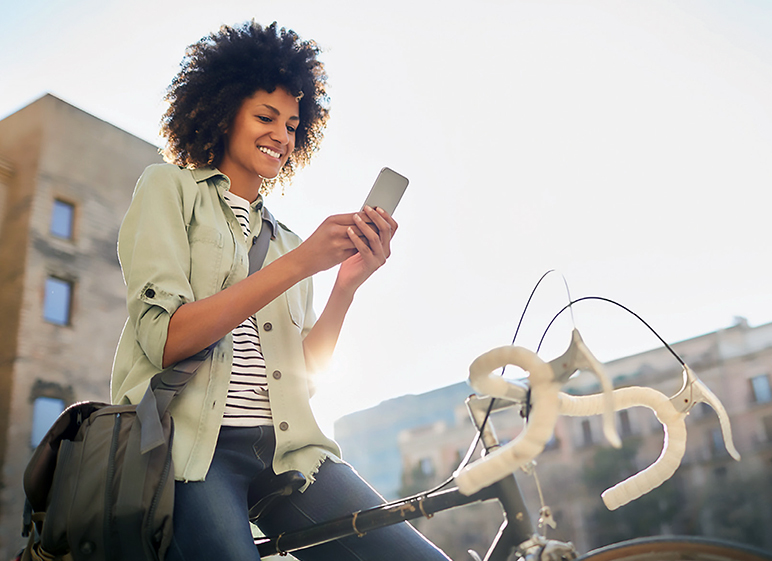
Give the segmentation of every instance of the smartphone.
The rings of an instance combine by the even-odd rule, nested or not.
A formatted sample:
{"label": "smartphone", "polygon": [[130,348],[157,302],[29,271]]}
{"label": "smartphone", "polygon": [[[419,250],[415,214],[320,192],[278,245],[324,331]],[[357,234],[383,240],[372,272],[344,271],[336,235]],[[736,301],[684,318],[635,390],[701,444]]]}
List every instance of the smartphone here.
{"label": "smartphone", "polygon": [[363,205],[373,208],[379,207],[392,216],[399,202],[409,183],[408,179],[387,167],[384,167],[380,172]]}

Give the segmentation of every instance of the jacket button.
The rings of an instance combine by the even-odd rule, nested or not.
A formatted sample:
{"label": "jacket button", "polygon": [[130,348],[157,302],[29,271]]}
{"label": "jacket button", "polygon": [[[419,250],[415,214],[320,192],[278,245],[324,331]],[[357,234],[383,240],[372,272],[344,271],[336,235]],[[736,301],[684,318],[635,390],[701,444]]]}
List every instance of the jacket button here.
{"label": "jacket button", "polygon": [[281,373],[281,372],[277,370],[272,373],[273,378],[277,380],[281,379],[282,374]]}
{"label": "jacket button", "polygon": [[155,297],[155,292],[152,288],[148,288],[145,293],[146,297],[151,298],[151,299]]}
{"label": "jacket button", "polygon": [[289,428],[289,424],[286,422],[281,422],[279,425],[279,429],[282,431],[287,431]]}
{"label": "jacket button", "polygon": [[266,331],[271,331],[272,329],[272,324],[269,322],[268,322],[263,325],[263,329]]}

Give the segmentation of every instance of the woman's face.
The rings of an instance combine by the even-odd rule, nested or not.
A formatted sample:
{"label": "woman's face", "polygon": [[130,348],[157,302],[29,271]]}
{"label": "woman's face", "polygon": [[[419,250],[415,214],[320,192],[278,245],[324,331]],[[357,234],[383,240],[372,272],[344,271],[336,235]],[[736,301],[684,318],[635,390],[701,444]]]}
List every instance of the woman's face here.
{"label": "woman's face", "polygon": [[295,147],[295,133],[300,121],[298,101],[283,88],[279,87],[271,93],[261,90],[245,99],[226,134],[226,145],[224,154],[218,168],[233,181],[253,181],[260,178],[273,178],[277,176]]}

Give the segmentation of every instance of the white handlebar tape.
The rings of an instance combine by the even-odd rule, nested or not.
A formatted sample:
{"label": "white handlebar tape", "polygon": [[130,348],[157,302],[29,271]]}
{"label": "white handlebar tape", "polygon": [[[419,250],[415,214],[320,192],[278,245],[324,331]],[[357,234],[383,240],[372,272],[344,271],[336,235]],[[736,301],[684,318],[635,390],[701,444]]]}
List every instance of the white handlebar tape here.
{"label": "white handlebar tape", "polygon": [[[671,477],[679,466],[684,454],[686,441],[685,414],[677,411],[667,396],[656,390],[644,387],[628,387],[614,390],[614,406],[617,411],[636,406],[643,406],[653,410],[658,420],[663,426],[665,437],[662,453],[652,465],[603,492],[601,497],[609,510],[614,510],[649,492]],[[602,394],[583,396],[571,396],[561,392],[559,396],[560,413],[571,416],[589,416],[603,413],[605,403]]]}
{"label": "white handlebar tape", "polygon": [[479,394],[504,398],[513,395],[522,396],[522,387],[492,373],[498,368],[511,364],[528,371],[533,406],[524,429],[514,440],[454,474],[456,484],[461,494],[470,495],[502,479],[538,456],[551,436],[558,414],[558,396],[560,385],[554,382],[552,368],[531,351],[521,347],[508,346],[493,349],[477,358],[470,366],[469,383]]}

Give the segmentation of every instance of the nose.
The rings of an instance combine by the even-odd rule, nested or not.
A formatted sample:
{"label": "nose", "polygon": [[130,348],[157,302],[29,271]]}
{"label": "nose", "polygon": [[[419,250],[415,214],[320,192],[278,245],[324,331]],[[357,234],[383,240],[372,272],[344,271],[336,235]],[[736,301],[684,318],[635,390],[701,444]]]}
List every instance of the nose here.
{"label": "nose", "polygon": [[272,134],[271,132],[272,139],[279,142],[283,145],[289,144],[289,134],[285,125],[277,120],[274,127],[272,129]]}

